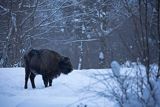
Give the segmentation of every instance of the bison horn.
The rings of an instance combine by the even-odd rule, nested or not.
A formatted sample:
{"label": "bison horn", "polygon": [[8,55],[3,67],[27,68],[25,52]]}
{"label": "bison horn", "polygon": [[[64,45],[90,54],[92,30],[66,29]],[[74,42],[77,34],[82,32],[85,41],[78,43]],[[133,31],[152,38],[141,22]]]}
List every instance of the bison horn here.
{"label": "bison horn", "polygon": [[67,57],[63,56],[62,57],[61,61],[66,62],[70,61],[71,60]]}

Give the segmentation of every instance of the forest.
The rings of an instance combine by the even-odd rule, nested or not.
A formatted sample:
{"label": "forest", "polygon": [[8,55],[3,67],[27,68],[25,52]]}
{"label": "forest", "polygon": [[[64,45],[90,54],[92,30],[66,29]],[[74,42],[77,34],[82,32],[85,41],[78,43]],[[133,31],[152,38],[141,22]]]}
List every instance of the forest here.
{"label": "forest", "polygon": [[126,62],[126,61],[135,62],[139,61],[143,63],[158,63],[159,59],[159,30],[159,7],[158,0],[1,0],[0,3],[0,67],[6,67],[23,66],[23,57],[26,52],[31,49],[43,49],[47,48],[62,53],[62,54],[70,57],[74,65],[74,69],[95,68],[105,68],[110,67],[110,63],[114,60],[118,61],[122,64]]}

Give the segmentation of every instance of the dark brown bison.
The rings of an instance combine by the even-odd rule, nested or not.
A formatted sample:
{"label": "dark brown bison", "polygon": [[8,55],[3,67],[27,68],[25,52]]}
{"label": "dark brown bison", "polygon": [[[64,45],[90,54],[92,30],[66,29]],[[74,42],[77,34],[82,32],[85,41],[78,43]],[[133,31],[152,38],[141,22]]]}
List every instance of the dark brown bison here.
{"label": "dark brown bison", "polygon": [[25,71],[25,84],[24,88],[27,89],[27,84],[29,77],[31,81],[32,88],[35,88],[34,77],[35,79],[36,74],[41,74],[45,87],[47,87],[49,82],[49,86],[52,86],[52,79],[53,79],[59,76],[61,73],[66,74],[70,73],[73,70],[71,62],[69,58],[67,57],[62,56],[56,52],[46,49],[34,50],[36,49],[29,51],[28,53],[24,55]]}

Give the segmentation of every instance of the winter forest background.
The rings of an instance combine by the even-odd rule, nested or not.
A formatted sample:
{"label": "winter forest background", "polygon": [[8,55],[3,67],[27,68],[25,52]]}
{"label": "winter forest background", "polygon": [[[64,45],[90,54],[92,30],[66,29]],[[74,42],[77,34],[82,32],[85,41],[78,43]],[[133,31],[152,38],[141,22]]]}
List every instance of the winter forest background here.
{"label": "winter forest background", "polygon": [[23,56],[25,52],[32,48],[46,48],[51,49],[70,57],[75,69],[92,68],[105,68],[110,66],[111,61],[116,60],[122,63],[129,61],[133,62],[138,61],[145,63],[158,63],[159,53],[159,46],[158,42],[159,38],[159,9],[158,0],[0,0],[0,66],[2,67],[23,66]]}

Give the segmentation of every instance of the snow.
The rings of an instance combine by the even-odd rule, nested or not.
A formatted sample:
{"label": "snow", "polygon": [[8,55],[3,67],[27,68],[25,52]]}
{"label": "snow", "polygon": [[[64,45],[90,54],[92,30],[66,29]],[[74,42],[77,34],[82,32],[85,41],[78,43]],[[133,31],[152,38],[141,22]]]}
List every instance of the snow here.
{"label": "snow", "polygon": [[81,20],[77,19],[74,19],[75,22],[79,22]]}
{"label": "snow", "polygon": [[80,70],[82,65],[82,58],[79,58],[78,70]]}
{"label": "snow", "polygon": [[16,21],[16,14],[15,13],[11,13],[11,17],[14,29],[15,29],[15,32],[17,32],[17,28]]}
{"label": "snow", "polygon": [[[157,80],[154,78],[158,68],[156,64],[151,65],[151,71],[152,69],[150,81],[153,87],[153,91],[150,91],[147,84],[140,86],[142,78],[146,84],[146,80],[145,67],[142,65],[136,65],[129,67],[122,66],[116,61],[112,61],[111,65],[112,69],[100,69],[78,70],[73,70],[70,74],[66,75],[61,74],[58,78],[53,80],[53,86],[51,87],[45,88],[43,84],[42,77],[38,74],[35,79],[36,89],[33,89],[32,90],[30,80],[28,84],[28,89],[23,89],[24,83],[24,68],[0,68],[0,101],[1,107],[106,107],[106,105],[109,107],[119,107],[120,103],[125,107],[142,107],[145,105],[150,105],[150,107],[159,107],[160,103],[160,79]],[[137,91],[137,87],[139,90],[142,86],[143,95]],[[140,101],[137,95],[139,95],[145,102]],[[151,95],[154,95],[154,101]]]}
{"label": "snow", "polygon": [[91,39],[91,35],[89,34],[87,34],[87,38],[90,39]]}
{"label": "snow", "polygon": [[101,52],[99,54],[99,59],[103,60],[104,58],[104,54],[105,53]]}
{"label": "snow", "polygon": [[82,28],[82,34],[85,33],[85,27],[83,23]]}
{"label": "snow", "polygon": [[64,28],[59,29],[62,31],[60,32],[64,32]]}
{"label": "snow", "polygon": [[131,45],[128,47],[131,49],[134,47]]}
{"label": "snow", "polygon": [[[82,91],[87,86],[93,82],[93,79],[88,76],[89,75],[94,72],[97,72],[97,70],[75,70],[70,73],[71,74],[65,75],[61,75],[56,79],[53,80],[53,85],[52,87],[44,88],[43,82],[41,76],[37,75],[35,79],[36,89],[32,89],[31,86],[30,81],[28,81],[28,89],[23,89],[24,83],[24,68],[0,68],[0,101],[1,107],[79,107],[77,106],[82,107],[82,105],[87,105],[87,107],[105,107],[106,103],[109,107],[113,107],[114,102],[113,104],[111,101],[101,98],[94,100],[88,98],[89,93]],[[99,71],[104,71],[102,70],[101,70]]]}
{"label": "snow", "polygon": [[116,61],[112,61],[111,65],[113,74],[117,77],[121,76],[120,75],[120,68],[121,68],[119,63]]}

